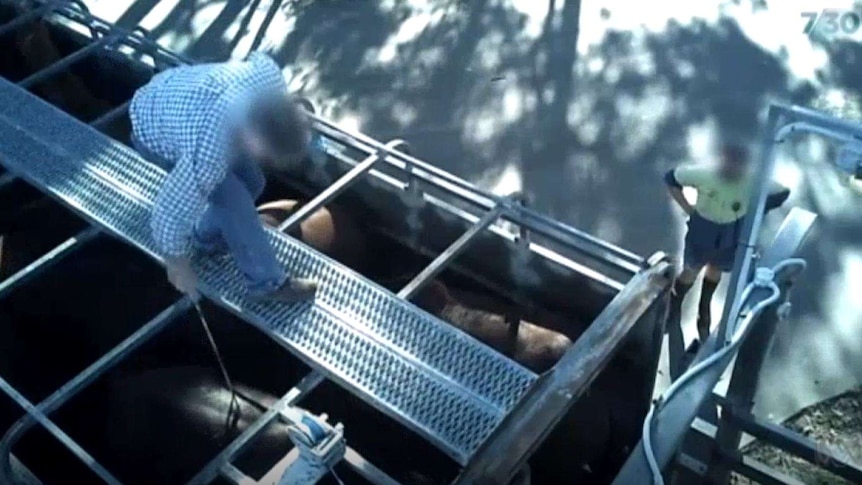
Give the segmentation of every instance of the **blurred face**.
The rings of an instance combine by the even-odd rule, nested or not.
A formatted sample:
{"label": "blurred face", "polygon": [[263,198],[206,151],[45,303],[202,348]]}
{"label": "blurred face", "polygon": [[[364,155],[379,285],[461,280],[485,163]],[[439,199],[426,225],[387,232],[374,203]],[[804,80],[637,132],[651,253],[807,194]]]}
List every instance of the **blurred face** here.
{"label": "blurred face", "polygon": [[722,153],[720,169],[722,176],[731,180],[736,180],[743,177],[748,169],[747,156],[742,150],[733,148],[725,148]]}
{"label": "blurred face", "polygon": [[[239,138],[240,148],[246,155],[262,164],[276,167],[280,165],[293,163],[301,159],[305,153],[304,149],[293,155],[280,153],[279,150],[271,146],[262,135],[252,129],[247,128],[241,131]],[[310,135],[305,142],[306,147],[310,142]]]}
{"label": "blurred face", "polygon": [[240,138],[241,148],[244,153],[251,158],[255,159],[262,162],[267,160],[273,157],[273,152],[265,141],[264,138],[252,130],[247,129],[242,132]]}

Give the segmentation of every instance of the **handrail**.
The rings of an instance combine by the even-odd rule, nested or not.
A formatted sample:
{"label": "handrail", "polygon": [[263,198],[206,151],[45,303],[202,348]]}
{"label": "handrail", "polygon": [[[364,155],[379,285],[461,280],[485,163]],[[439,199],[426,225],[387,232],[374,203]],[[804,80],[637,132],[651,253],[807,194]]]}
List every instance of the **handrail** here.
{"label": "handrail", "polygon": [[[386,148],[384,144],[361,132],[344,128],[314,113],[309,113],[317,129],[332,138],[369,155],[381,151],[388,153],[382,161],[407,176],[413,176],[443,191],[466,199],[486,211],[503,202],[505,197],[492,194],[463,179],[399,150]],[[604,263],[610,263],[632,276],[646,264],[643,257],[523,206],[518,206],[504,216],[505,220],[527,228],[535,233],[552,239],[561,244]],[[101,31],[111,31],[119,36],[119,43],[140,51],[169,65],[176,65],[193,63],[192,59],[168,50],[138,31],[119,28],[93,15],[70,6],[54,8],[50,13]],[[41,4],[49,0],[35,0]]]}

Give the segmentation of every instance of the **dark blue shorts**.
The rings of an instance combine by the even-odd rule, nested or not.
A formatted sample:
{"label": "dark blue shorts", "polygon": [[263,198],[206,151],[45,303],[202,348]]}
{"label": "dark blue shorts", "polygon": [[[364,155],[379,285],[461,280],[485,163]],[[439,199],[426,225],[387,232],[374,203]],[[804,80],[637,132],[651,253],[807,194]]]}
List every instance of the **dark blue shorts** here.
{"label": "dark blue shorts", "polygon": [[699,269],[706,265],[712,265],[718,268],[723,272],[728,272],[732,270],[738,241],[740,237],[742,219],[726,224],[719,224],[706,219],[695,212],[691,216],[687,224],[688,228],[684,244],[684,265],[688,268]]}

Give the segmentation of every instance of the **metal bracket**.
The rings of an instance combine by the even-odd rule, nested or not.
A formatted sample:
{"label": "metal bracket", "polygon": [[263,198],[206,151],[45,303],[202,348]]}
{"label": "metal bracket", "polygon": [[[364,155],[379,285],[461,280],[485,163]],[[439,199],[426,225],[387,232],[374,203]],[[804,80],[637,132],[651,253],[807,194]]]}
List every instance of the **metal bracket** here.
{"label": "metal bracket", "polygon": [[334,199],[366,173],[392,150],[396,149],[398,145],[405,143],[403,140],[397,139],[389,142],[381,150],[374,154],[369,156],[340,178],[317,196],[291,215],[288,219],[278,226],[278,231],[283,232],[287,232],[294,228],[308,217]]}
{"label": "metal bracket", "polygon": [[203,485],[209,483],[222,473],[225,467],[242,452],[249,443],[254,439],[291,404],[299,400],[323,382],[324,377],[316,372],[312,372],[307,375],[272,407],[253,423],[229,445],[194,476],[186,485]]}
{"label": "metal bracket", "polygon": [[298,451],[298,459],[291,464],[281,478],[278,485],[313,485],[326,476],[335,465],[344,458],[346,448],[342,424],[334,426],[329,425],[326,415],[316,416],[297,408],[289,408],[284,414],[290,414],[292,423],[288,430],[289,437]]}
{"label": "metal bracket", "polygon": [[498,206],[487,213],[466,232],[453,243],[420,273],[409,282],[397,295],[401,298],[409,300],[414,296],[437,275],[445,269],[448,264],[464,251],[477,235],[486,229],[502,215],[507,209],[503,206]]}

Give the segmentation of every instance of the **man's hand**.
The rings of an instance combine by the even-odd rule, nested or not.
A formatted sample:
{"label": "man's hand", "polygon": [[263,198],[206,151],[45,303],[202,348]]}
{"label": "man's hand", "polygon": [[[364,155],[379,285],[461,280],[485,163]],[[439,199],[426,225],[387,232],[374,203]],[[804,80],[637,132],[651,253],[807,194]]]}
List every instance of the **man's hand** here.
{"label": "man's hand", "polygon": [[167,276],[172,285],[179,291],[194,299],[198,297],[197,287],[198,283],[197,275],[191,266],[189,258],[174,258],[168,257],[166,261]]}
{"label": "man's hand", "polygon": [[694,211],[694,208],[688,201],[685,197],[681,188],[675,187],[669,187],[668,190],[671,196],[678,205],[686,214],[686,215],[691,216]]}

